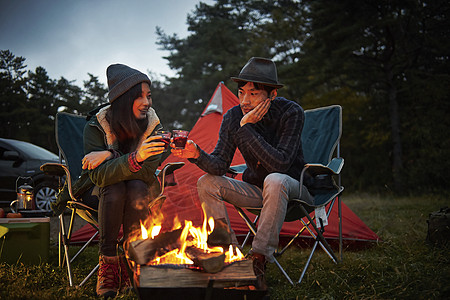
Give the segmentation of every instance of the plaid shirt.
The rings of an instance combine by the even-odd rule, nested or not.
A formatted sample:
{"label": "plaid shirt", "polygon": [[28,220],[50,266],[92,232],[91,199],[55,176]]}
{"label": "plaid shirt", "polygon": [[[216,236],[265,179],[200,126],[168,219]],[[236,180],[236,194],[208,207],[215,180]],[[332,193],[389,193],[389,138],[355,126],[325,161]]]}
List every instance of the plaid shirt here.
{"label": "plaid shirt", "polygon": [[195,163],[203,170],[208,173],[221,176],[227,172],[236,150],[238,148],[248,166],[243,175],[243,181],[262,187],[265,178],[268,174],[276,172],[286,174],[298,180],[305,163],[301,143],[301,136],[304,120],[304,112],[302,107],[296,103],[281,97],[277,97],[272,102],[269,110],[262,120],[255,124],[246,124],[240,128],[240,120],[244,117],[239,105],[232,108],[224,115],[219,134],[219,139],[213,152],[208,154],[202,150],[198,159],[190,161]]}

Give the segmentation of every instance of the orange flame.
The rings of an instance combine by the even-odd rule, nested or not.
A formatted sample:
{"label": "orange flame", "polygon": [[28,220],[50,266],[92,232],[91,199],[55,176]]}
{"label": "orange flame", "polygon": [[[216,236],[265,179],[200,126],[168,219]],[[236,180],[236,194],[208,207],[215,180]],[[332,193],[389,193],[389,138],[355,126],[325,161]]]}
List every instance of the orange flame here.
{"label": "orange flame", "polygon": [[[219,247],[209,247],[207,243],[208,236],[214,230],[214,220],[211,216],[207,221],[205,217],[201,227],[197,227],[193,226],[192,221],[185,221],[184,227],[180,237],[181,246],[177,249],[175,249],[160,256],[148,263],[148,265],[167,264],[195,264],[185,253],[186,248],[191,247],[195,247],[202,250],[206,253],[218,252],[223,253],[223,248]],[[141,222],[140,234],[135,232],[135,236],[129,239],[129,241],[140,239],[155,238],[160,233],[162,220],[153,220],[153,222],[146,220],[146,226]],[[225,252],[225,264],[244,259],[244,256],[239,249],[230,245],[228,251]],[[173,230],[181,227],[181,224],[176,217]]]}

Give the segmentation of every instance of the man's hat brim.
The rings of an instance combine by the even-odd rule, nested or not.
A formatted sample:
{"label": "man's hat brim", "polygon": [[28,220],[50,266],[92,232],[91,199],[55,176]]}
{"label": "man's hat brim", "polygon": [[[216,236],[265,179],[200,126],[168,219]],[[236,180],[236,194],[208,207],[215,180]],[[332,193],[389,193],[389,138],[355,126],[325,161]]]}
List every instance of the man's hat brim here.
{"label": "man's hat brim", "polygon": [[278,80],[276,64],[271,60],[266,58],[256,57],[252,57],[241,70],[238,76],[231,77],[232,80],[238,82],[253,82],[263,84],[271,87],[278,88],[284,87]]}
{"label": "man's hat brim", "polygon": [[237,77],[231,77],[232,80],[236,82],[249,82],[260,83],[271,87],[278,88],[282,88],[284,85],[280,83],[276,84],[271,82],[263,81],[265,80],[252,79],[248,79]]}

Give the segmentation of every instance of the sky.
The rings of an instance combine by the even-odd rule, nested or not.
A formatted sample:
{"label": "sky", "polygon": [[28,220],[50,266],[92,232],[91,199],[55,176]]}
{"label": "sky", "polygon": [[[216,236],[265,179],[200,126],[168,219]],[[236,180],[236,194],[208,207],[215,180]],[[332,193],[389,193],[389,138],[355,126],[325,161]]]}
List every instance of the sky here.
{"label": "sky", "polygon": [[[16,56],[25,57],[26,70],[34,71],[39,66],[44,68],[51,79],[58,79],[62,77],[80,86],[89,78],[88,73],[98,77],[100,82],[106,84],[106,68],[112,63],[122,63],[146,73],[150,71],[159,76],[163,75],[174,76],[175,72],[169,68],[163,56],[167,56],[170,52],[158,50],[156,30],[157,25],[168,35],[176,34],[181,38],[188,36],[186,20],[189,13],[193,12],[200,0],[33,0],[0,0],[0,50],[9,50]],[[212,5],[215,0],[201,0],[205,3]]]}

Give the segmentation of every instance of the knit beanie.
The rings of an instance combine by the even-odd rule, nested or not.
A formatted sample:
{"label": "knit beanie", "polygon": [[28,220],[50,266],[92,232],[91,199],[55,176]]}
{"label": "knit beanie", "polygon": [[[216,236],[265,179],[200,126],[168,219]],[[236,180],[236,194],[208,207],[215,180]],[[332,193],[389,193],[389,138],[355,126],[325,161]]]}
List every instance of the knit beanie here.
{"label": "knit beanie", "polygon": [[131,88],[137,84],[143,82],[147,82],[151,87],[151,82],[148,76],[135,69],[134,69],[122,64],[113,64],[108,67],[106,72],[109,90],[108,97],[111,104],[112,102]]}

